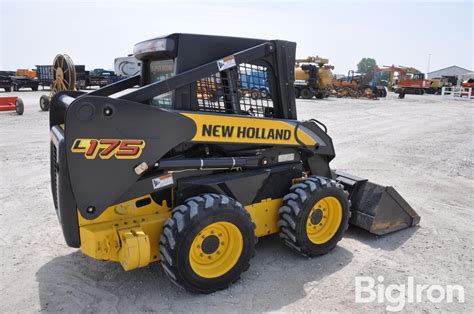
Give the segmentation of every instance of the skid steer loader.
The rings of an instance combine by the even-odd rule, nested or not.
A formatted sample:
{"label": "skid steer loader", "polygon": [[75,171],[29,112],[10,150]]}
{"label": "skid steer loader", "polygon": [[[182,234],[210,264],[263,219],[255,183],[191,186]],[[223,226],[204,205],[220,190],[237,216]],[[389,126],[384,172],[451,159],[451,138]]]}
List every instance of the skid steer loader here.
{"label": "skid steer loader", "polygon": [[[331,170],[329,163],[335,156],[333,144],[325,126],[316,120],[298,121],[293,86],[296,43],[282,40],[266,40],[186,34],[173,34],[139,43],[134,47],[134,54],[142,63],[141,74],[86,94],[76,91],[59,92],[52,99],[50,113],[51,141],[51,178],[54,203],[67,244],[96,259],[120,262],[126,271],[160,261],[166,274],[176,284],[190,291],[208,293],[228,287],[249,267],[257,238],[277,233],[288,247],[302,255],[311,257],[327,253],[336,246],[350,223],[380,235],[418,224],[419,217],[393,188],[381,186],[351,175]],[[242,91],[241,77],[263,72],[268,82],[270,97],[255,99]],[[219,94],[205,95],[215,89],[221,90]]]}

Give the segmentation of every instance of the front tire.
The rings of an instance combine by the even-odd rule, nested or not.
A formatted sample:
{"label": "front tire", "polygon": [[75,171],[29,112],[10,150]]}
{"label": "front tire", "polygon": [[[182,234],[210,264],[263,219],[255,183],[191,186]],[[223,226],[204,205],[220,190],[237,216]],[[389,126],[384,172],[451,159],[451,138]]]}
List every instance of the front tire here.
{"label": "front tire", "polygon": [[173,282],[191,292],[208,293],[224,289],[239,279],[241,274],[249,268],[249,262],[254,253],[254,246],[256,242],[255,231],[255,225],[252,221],[249,214],[240,203],[224,195],[212,194],[203,194],[203,195],[187,199],[184,203],[173,210],[172,217],[165,222],[160,240],[160,251],[161,263],[166,274]]}
{"label": "front tire", "polygon": [[300,94],[301,98],[306,99],[310,99],[314,96],[313,95],[312,91],[308,88],[304,88],[300,90]]}
{"label": "front tire", "polygon": [[284,198],[283,206],[279,209],[279,218],[280,236],[286,245],[298,253],[302,255],[311,257],[325,254],[332,250],[342,238],[348,227],[348,223],[350,215],[350,204],[347,197],[347,193],[343,189],[342,185],[328,178],[316,176],[311,176],[292,186],[289,193]]}

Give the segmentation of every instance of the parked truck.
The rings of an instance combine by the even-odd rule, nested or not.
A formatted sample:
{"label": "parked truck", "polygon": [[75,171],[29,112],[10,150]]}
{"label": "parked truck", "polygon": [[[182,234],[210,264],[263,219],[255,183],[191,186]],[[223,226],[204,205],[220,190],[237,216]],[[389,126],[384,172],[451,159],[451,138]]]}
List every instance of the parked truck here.
{"label": "parked truck", "polygon": [[103,87],[110,84],[122,79],[122,77],[117,76],[114,71],[102,69],[95,69],[93,70],[88,72],[88,74],[86,77],[86,86],[96,86]]}
{"label": "parked truck", "polygon": [[14,74],[14,72],[8,71],[0,71],[0,89],[4,89],[6,93],[7,92],[11,92],[12,90],[12,81],[11,76],[15,75]]}
{"label": "parked truck", "polygon": [[330,60],[322,58],[318,56],[314,57],[311,56],[305,59],[296,59],[295,68],[295,98],[311,99],[313,96],[319,99],[321,99],[329,96],[330,92],[333,75],[332,71],[335,67],[328,64]]}

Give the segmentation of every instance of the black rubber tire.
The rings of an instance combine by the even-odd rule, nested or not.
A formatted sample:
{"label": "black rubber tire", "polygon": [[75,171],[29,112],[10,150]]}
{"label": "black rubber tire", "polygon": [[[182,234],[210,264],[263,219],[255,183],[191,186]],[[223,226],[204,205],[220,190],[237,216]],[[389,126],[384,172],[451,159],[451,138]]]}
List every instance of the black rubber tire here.
{"label": "black rubber tire", "polygon": [[[315,176],[311,176],[292,186],[289,193],[284,198],[283,206],[279,210],[279,218],[280,236],[285,244],[300,255],[311,257],[325,254],[332,250],[342,238],[348,227],[350,215],[350,202],[348,199],[348,192],[344,191],[342,185],[326,177]],[[342,206],[342,217],[341,222],[336,232],[328,242],[321,244],[315,244],[309,240],[306,230],[306,223],[311,210],[318,201],[326,196],[332,196],[336,198]]]}
{"label": "black rubber tire", "polygon": [[306,99],[311,99],[313,96],[313,94],[309,88],[302,88],[300,92],[301,98]]}
{"label": "black rubber tire", "polygon": [[250,95],[251,99],[256,100],[258,100],[260,97],[260,91],[256,88],[252,88],[250,92]]}
{"label": "black rubber tire", "polygon": [[32,91],[38,91],[38,86],[34,86],[33,88],[32,86]]}
{"label": "black rubber tire", "polygon": [[400,99],[404,99],[405,97],[405,90],[401,89],[402,90],[399,90],[398,94],[398,98]]}
{"label": "black rubber tire", "polygon": [[323,99],[324,97],[324,93],[320,92],[321,93],[317,93],[316,96],[317,99]]}
{"label": "black rubber tire", "polygon": [[12,87],[10,86],[11,87],[6,87],[5,90],[7,92],[11,92],[12,91]]}
{"label": "black rubber tire", "polygon": [[20,115],[22,115],[24,112],[24,104],[21,98],[17,98],[16,103],[15,109],[17,114]]}
{"label": "black rubber tire", "polygon": [[300,98],[301,94],[300,96],[300,89],[296,87],[295,87],[294,91],[295,89],[295,98],[298,98],[296,99]]}
{"label": "black rubber tire", "polygon": [[[172,216],[165,222],[160,239],[160,253],[161,263],[165,272],[172,282],[191,292],[201,293],[205,294],[224,289],[239,279],[241,274],[249,268],[249,261],[254,255],[257,239],[255,235],[255,225],[251,220],[250,214],[245,210],[242,204],[227,196],[216,194],[204,194],[188,199],[181,205],[173,209]],[[237,226],[243,237],[243,247],[242,252],[235,266],[223,275],[215,278],[204,278],[195,273],[191,267],[189,260],[190,247],[197,234],[207,226],[217,221],[224,221],[229,222]]]}
{"label": "black rubber tire", "polygon": [[40,98],[40,107],[42,111],[48,111],[49,109],[49,97],[45,95],[42,95]]}
{"label": "black rubber tire", "polygon": [[263,88],[262,88],[258,91],[260,92],[260,96],[262,99],[266,99],[269,98],[269,93],[267,89]]}

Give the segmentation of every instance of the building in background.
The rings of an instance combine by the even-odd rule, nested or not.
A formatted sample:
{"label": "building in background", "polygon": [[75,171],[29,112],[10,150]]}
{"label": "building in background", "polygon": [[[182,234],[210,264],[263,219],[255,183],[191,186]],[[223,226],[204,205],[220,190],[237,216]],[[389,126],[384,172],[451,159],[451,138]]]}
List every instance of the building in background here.
{"label": "building in background", "polygon": [[427,79],[437,78],[446,77],[457,77],[466,73],[470,72],[472,71],[455,65],[448,67],[434,71],[427,73],[426,76]]}

